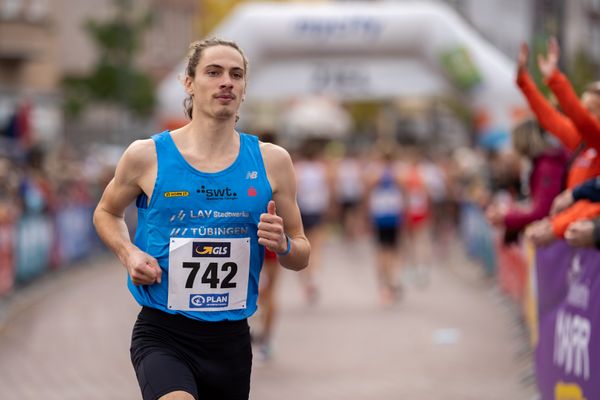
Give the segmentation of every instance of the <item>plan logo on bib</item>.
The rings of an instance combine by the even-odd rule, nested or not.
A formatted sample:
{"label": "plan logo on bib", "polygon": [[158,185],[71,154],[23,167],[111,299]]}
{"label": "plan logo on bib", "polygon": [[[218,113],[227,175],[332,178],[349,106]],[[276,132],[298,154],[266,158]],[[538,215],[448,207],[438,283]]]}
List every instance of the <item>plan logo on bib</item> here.
{"label": "plan logo on bib", "polygon": [[228,292],[223,294],[190,294],[189,307],[192,308],[224,308],[228,306],[229,300],[229,296]]}

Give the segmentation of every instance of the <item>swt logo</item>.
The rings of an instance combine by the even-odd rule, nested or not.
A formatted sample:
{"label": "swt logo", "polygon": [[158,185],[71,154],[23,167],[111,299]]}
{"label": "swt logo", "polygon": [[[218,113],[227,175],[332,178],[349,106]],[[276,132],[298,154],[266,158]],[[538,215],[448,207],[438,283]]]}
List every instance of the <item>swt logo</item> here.
{"label": "swt logo", "polygon": [[231,253],[231,243],[227,242],[193,242],[192,253],[192,257],[230,257]]}
{"label": "swt logo", "polygon": [[221,188],[208,188],[203,184],[200,189],[197,190],[197,192],[205,195],[206,200],[233,200],[237,199],[237,193],[233,192],[229,187]]}

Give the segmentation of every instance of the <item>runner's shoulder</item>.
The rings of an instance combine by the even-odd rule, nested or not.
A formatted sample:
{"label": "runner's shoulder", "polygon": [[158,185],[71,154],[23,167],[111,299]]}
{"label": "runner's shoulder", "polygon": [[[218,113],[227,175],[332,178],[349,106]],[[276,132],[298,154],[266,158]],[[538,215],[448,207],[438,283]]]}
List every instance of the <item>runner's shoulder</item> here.
{"label": "runner's shoulder", "polygon": [[260,142],[260,150],[267,165],[276,168],[288,166],[292,164],[291,157],[287,150],[280,146],[276,145],[272,143],[264,142]]}
{"label": "runner's shoulder", "polygon": [[128,181],[135,181],[145,174],[157,167],[157,161],[156,150],[152,139],[144,139],[142,140],[137,140],[130,144],[123,154],[117,168],[117,176]]}
{"label": "runner's shoulder", "polygon": [[131,143],[125,151],[121,160],[121,162],[132,168],[140,167],[141,168],[146,168],[155,164],[156,162],[156,151],[154,141],[151,139],[140,139]]}

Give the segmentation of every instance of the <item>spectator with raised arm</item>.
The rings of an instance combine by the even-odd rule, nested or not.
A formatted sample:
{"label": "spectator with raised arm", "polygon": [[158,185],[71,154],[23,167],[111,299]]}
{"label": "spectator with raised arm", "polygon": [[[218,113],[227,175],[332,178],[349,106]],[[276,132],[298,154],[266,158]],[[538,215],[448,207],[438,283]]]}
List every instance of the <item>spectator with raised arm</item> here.
{"label": "spectator with raised arm", "polygon": [[[584,142],[584,136],[571,119],[554,108],[539,91],[527,71],[528,47],[523,43],[519,56],[518,65],[517,83],[543,128],[558,138],[573,153],[566,179],[566,187],[571,188],[587,180],[600,174],[600,158],[596,156],[600,150],[600,135],[597,140],[588,141],[587,132]],[[550,219],[545,219],[535,223],[528,228],[527,235],[536,245],[543,245],[563,236],[570,224],[576,220],[587,219],[600,214],[600,204],[592,204],[582,200],[567,210],[555,215]],[[549,78],[555,72],[558,59],[557,46],[555,42],[549,46],[549,52],[547,56],[538,56],[538,63],[544,77]],[[596,99],[593,94],[582,98],[585,107],[589,110],[595,110],[594,105]],[[575,101],[580,102],[576,97]]]}

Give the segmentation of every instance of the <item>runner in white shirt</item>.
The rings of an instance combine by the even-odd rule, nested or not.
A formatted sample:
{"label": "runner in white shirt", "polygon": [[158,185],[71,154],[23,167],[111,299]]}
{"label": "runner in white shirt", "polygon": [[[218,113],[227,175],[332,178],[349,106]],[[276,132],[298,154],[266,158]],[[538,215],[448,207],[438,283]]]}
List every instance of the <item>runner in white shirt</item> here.
{"label": "runner in white shirt", "polygon": [[296,171],[297,187],[297,199],[300,210],[305,233],[311,244],[311,257],[308,267],[300,274],[305,291],[308,304],[314,304],[318,298],[318,290],[315,280],[315,276],[319,263],[320,249],[323,241],[325,217],[330,207],[330,193],[331,181],[329,171],[324,161],[319,157],[321,146],[315,142],[307,142],[304,147],[302,154],[303,158],[294,163]]}
{"label": "runner in white shirt", "polygon": [[337,204],[340,208],[340,218],[346,239],[354,239],[361,232],[361,228],[360,224],[362,220],[361,215],[364,192],[363,177],[363,165],[356,155],[351,154],[347,154],[338,164],[336,170],[336,180],[335,184],[336,192],[336,200]]}

